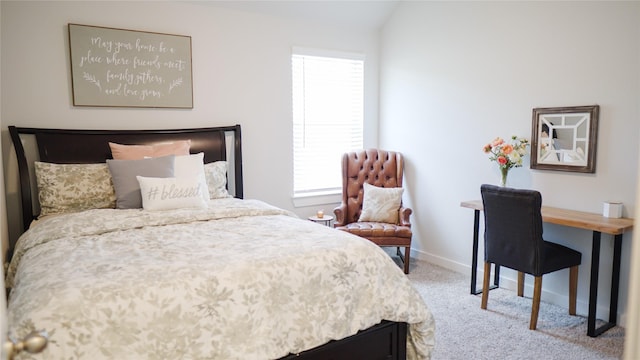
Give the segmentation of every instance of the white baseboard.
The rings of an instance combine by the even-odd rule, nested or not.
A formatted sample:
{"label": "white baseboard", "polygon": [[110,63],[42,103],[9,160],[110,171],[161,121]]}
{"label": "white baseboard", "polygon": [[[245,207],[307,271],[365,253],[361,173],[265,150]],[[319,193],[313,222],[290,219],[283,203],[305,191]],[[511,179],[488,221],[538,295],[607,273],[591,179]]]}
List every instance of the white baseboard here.
{"label": "white baseboard", "polygon": [[[470,282],[471,266],[463,263],[458,262],[412,248],[410,256],[468,276]],[[568,294],[559,294],[551,291],[545,290],[543,285],[541,300],[560,306],[568,307]],[[517,279],[500,275],[500,287],[511,290],[516,291],[517,285]],[[588,316],[588,299],[578,299],[576,305],[576,311],[578,315],[584,316]],[[602,306],[598,305],[596,311],[597,319],[609,319],[609,307]],[[481,288],[481,283],[484,273],[481,259],[479,261],[477,275],[478,288]],[[532,281],[525,281],[525,297],[532,297],[533,289]],[[624,328],[626,324],[626,313],[617,313],[617,324]]]}

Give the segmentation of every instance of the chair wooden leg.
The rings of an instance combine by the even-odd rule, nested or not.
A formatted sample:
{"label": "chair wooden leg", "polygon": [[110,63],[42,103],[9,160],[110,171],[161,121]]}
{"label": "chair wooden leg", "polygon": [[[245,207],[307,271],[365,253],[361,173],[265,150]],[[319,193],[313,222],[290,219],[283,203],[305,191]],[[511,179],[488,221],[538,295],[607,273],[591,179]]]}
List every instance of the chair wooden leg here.
{"label": "chair wooden leg", "polygon": [[487,305],[489,292],[489,287],[491,268],[491,263],[487,262],[484,263],[484,268],[483,287],[481,305],[481,309],[487,309]]}
{"label": "chair wooden leg", "polygon": [[405,247],[404,254],[400,251],[400,246],[396,247],[396,253],[398,257],[399,257],[403,264],[404,274],[409,274],[410,257],[410,253],[411,249],[410,246]]}
{"label": "chair wooden leg", "polygon": [[537,323],[540,305],[541,298],[542,280],[542,276],[536,276],[534,283],[534,290],[532,307],[529,330],[535,330],[537,326]]}
{"label": "chair wooden leg", "polygon": [[517,296],[522,297],[524,296],[524,288],[525,276],[524,272],[518,272],[517,285]]}
{"label": "chair wooden leg", "polygon": [[577,294],[578,272],[578,266],[574,266],[570,268],[570,274],[569,297],[569,315],[576,315],[576,306]]}
{"label": "chair wooden leg", "polygon": [[409,274],[410,255],[410,246],[406,246],[408,247],[405,247],[404,256],[404,272],[405,274]]}

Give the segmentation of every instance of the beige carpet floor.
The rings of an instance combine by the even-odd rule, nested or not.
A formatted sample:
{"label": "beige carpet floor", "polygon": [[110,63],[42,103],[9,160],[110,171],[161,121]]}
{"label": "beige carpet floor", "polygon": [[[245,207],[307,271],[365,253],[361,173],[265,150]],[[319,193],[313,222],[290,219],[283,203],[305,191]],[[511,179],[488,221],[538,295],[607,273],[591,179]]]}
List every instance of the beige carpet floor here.
{"label": "beige carpet floor", "polygon": [[559,359],[567,360],[610,359],[620,359],[623,353],[624,339],[624,329],[618,326],[613,328],[596,338],[587,337],[587,316],[570,316],[566,307],[557,306],[543,301],[540,310],[537,330],[533,331],[528,329],[531,308],[531,299],[517,297],[514,291],[506,289],[495,289],[490,292],[487,310],[480,310],[481,295],[470,295],[469,288],[470,275],[460,274],[420,260],[411,259],[411,268],[408,277],[424,299],[432,312],[436,322],[436,345],[432,359],[437,360],[478,359]]}

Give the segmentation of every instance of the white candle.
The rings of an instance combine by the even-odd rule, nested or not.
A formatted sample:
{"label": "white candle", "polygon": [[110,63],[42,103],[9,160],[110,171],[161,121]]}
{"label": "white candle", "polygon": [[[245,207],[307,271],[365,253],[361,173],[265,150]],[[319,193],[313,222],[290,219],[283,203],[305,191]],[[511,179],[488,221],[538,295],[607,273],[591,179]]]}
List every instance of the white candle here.
{"label": "white candle", "polygon": [[316,215],[318,219],[319,218],[323,218],[324,214],[323,210],[318,210]]}

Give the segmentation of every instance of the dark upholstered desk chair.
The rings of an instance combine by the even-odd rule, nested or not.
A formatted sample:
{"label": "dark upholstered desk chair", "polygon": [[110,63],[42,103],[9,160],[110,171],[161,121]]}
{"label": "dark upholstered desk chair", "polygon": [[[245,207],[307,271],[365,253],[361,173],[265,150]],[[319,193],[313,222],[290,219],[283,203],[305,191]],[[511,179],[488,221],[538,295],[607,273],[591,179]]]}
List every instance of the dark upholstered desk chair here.
{"label": "dark upholstered desk chair", "polygon": [[[404,263],[404,273],[409,274],[410,250],[412,234],[410,221],[411,209],[402,207],[403,159],[401,153],[376,149],[368,149],[344,154],[342,160],[342,172],[343,180],[342,201],[340,206],[334,209],[335,217],[335,228],[363,237],[382,247],[397,246],[397,253]],[[380,194],[377,204],[373,210],[368,204],[374,204],[373,194]],[[400,251],[400,247],[404,247],[404,257]],[[372,210],[381,212],[372,216]],[[365,192],[367,192],[367,200],[365,205]],[[381,203],[384,198],[387,203]],[[386,206],[388,211],[382,211]]]}
{"label": "dark upholstered desk chair", "polygon": [[524,282],[524,273],[530,274],[535,277],[532,309],[529,329],[536,330],[542,287],[542,275],[570,267],[569,302],[569,314],[575,315],[576,307],[578,268],[581,262],[581,253],[561,245],[543,240],[543,234],[541,210],[541,195],[538,191],[507,188],[481,184],[481,192],[484,210],[485,228],[485,256],[483,290],[481,308],[486,310],[488,298],[491,263],[518,271],[518,296],[523,296]]}

